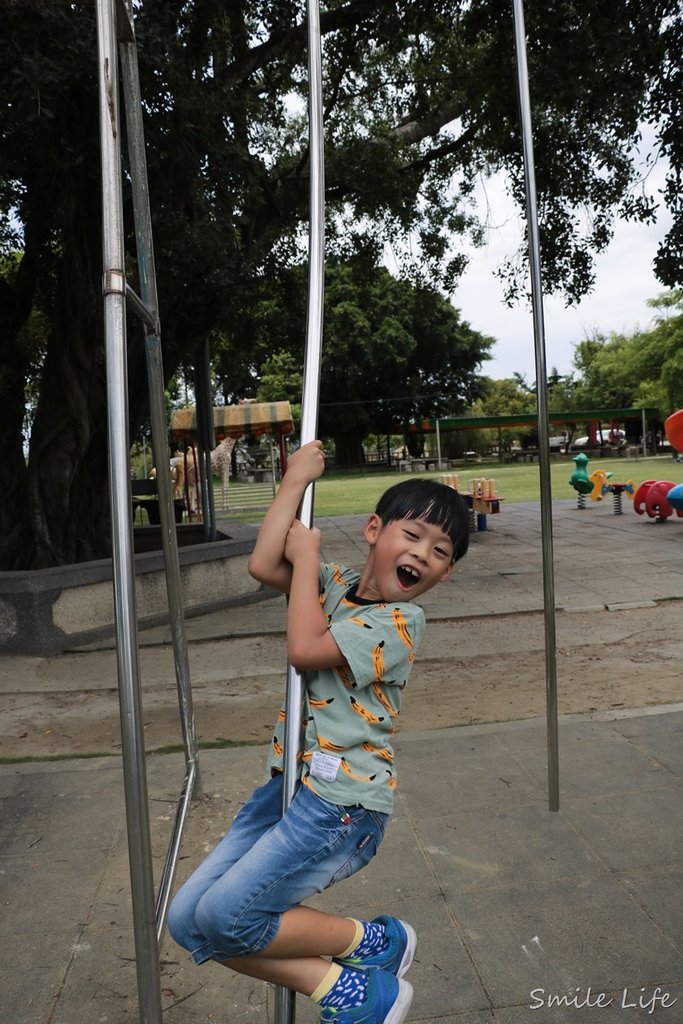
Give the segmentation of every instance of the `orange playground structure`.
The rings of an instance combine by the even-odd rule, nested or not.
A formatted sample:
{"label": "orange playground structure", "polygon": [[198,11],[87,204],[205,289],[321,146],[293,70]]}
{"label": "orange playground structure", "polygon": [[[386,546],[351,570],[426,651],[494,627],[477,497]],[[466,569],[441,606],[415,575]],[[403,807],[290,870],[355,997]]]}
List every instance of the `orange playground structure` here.
{"label": "orange playground structure", "polygon": [[461,489],[459,474],[444,474],[441,478],[442,482],[458,491],[467,503],[470,510],[470,528],[482,532],[487,529],[487,518],[489,514],[496,514],[502,512],[502,503],[505,499],[499,494],[500,486],[498,480],[483,478],[474,478],[468,481],[466,492]]}

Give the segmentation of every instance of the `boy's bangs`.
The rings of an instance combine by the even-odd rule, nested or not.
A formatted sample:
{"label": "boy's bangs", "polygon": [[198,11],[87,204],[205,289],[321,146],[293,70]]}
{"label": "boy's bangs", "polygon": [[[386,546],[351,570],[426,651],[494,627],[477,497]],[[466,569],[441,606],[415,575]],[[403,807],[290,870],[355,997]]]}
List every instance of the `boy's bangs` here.
{"label": "boy's bangs", "polygon": [[441,526],[445,534],[450,534],[454,521],[454,510],[452,501],[446,502],[433,498],[425,504],[417,503],[406,495],[403,499],[396,502],[392,510],[391,519],[418,519],[423,520],[431,524]]}
{"label": "boy's bangs", "polygon": [[455,558],[462,558],[468,547],[469,535],[469,515],[467,507],[461,496],[453,489],[438,482],[426,480],[417,480],[398,483],[387,490],[378,502],[375,512],[385,524],[395,520],[420,519],[440,527],[449,537],[453,545]]}

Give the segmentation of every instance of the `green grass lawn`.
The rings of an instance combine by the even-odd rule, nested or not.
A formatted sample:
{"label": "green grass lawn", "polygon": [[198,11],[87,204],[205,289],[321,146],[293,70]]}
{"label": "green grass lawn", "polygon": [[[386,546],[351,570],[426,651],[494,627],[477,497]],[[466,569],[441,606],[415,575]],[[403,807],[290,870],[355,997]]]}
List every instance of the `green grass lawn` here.
{"label": "green grass lawn", "polygon": [[[354,473],[336,472],[329,471],[316,483],[315,510],[316,516],[328,516],[370,513],[381,495],[391,484],[412,478],[406,473],[367,470]],[[493,461],[474,464],[463,464],[447,472],[459,474],[462,489],[467,490],[469,481],[476,477],[493,478],[499,482],[499,494],[509,502],[527,502],[540,500],[539,463],[500,464]],[[619,458],[590,459],[588,473],[598,468],[611,472],[613,482],[633,479],[637,485],[647,479],[669,479],[675,482],[683,481],[683,465],[675,463],[668,454],[635,461]],[[259,500],[258,508],[251,509],[243,508],[230,512],[228,517],[257,524],[262,518],[266,507],[270,502],[267,485],[259,485],[259,496],[254,489],[254,485],[230,482],[232,500],[238,504],[252,492]],[[574,499],[578,496],[568,481],[575,467],[571,459],[553,457],[551,464],[552,499]],[[218,519],[224,518],[221,508],[221,486],[215,482],[214,489]],[[441,474],[435,470],[420,475],[439,480]]]}
{"label": "green grass lawn", "polygon": [[[370,472],[347,474],[329,472],[316,483],[315,501],[316,515],[323,516],[365,513],[371,511],[382,492],[397,481],[409,479],[408,475],[395,472]],[[537,463],[509,464],[501,465],[496,462],[483,462],[478,464],[469,464],[447,471],[459,474],[461,484],[466,490],[468,481],[476,477],[494,478],[500,482],[499,494],[511,502],[540,501],[539,467]],[[627,481],[632,478],[637,485],[647,479],[669,479],[683,482],[683,465],[677,464],[668,455],[644,459],[633,460],[611,458],[591,460],[588,465],[588,474],[598,468],[611,472],[613,481]],[[551,485],[553,499],[576,498],[576,493],[568,481],[575,467],[571,459],[551,462]],[[440,480],[439,472],[431,471],[421,475]]]}

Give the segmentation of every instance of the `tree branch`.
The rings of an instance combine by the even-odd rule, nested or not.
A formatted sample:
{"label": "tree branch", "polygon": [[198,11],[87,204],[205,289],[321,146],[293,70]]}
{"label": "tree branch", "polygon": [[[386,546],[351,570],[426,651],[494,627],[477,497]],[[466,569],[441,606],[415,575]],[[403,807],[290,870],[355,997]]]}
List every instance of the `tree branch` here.
{"label": "tree branch", "polygon": [[[279,32],[274,32],[265,42],[253,47],[247,55],[229,65],[226,71],[228,77],[237,80],[244,80],[271,61],[284,55],[304,50],[307,39],[307,26],[305,21],[300,24],[291,26]],[[356,25],[365,16],[376,16],[378,9],[381,5],[377,0],[351,0],[346,6],[335,10],[322,13],[320,17],[321,35]]]}
{"label": "tree branch", "polygon": [[412,120],[396,127],[390,132],[390,136],[403,145],[410,145],[420,141],[427,137],[434,135],[447,124],[455,120],[462,112],[462,105],[459,100],[451,99],[426,115],[422,120]]}

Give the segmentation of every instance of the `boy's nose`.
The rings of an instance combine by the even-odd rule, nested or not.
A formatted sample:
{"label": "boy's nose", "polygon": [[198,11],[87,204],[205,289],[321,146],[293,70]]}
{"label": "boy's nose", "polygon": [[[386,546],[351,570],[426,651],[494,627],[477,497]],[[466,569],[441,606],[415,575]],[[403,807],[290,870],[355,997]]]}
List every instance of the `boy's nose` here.
{"label": "boy's nose", "polygon": [[420,542],[416,542],[413,548],[414,555],[422,562],[427,562],[429,554],[429,546],[426,542],[422,541]]}

